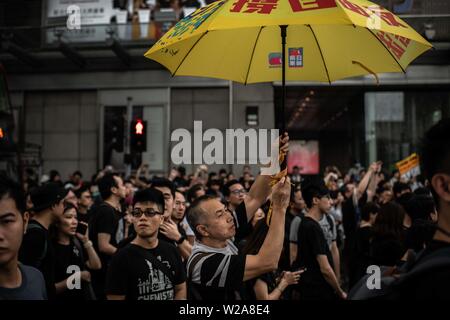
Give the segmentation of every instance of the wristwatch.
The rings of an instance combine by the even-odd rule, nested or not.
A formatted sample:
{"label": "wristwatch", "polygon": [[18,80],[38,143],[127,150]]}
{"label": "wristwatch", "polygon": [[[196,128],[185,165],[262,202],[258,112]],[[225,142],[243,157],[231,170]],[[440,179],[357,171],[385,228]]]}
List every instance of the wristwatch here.
{"label": "wristwatch", "polygon": [[178,241],[176,241],[177,244],[181,244],[185,239],[186,241],[186,238],[183,234]]}

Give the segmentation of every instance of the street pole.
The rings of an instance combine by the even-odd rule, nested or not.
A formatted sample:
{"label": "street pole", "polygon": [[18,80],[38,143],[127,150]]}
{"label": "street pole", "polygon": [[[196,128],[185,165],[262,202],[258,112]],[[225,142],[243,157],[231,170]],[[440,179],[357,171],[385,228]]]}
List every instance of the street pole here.
{"label": "street pole", "polygon": [[125,157],[123,158],[127,160],[125,164],[125,178],[129,177],[131,174],[131,142],[130,144],[131,138],[131,128],[132,116],[133,106],[132,99],[131,97],[127,97],[127,113],[125,121],[125,130],[124,128],[125,134]]}
{"label": "street pole", "polygon": [[281,113],[281,118],[280,135],[284,135],[283,134],[285,130],[285,115],[286,85],[285,81],[286,75],[286,37],[287,25],[282,25],[280,26],[281,30],[282,50],[282,92]]}

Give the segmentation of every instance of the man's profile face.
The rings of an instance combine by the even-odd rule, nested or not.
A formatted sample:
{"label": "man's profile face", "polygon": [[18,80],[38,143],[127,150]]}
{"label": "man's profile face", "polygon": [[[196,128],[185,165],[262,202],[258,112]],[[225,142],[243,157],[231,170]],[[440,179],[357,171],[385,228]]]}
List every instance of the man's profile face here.
{"label": "man's profile face", "polygon": [[330,212],[332,205],[332,201],[329,195],[328,195],[320,198],[318,202],[318,206],[321,213],[326,214]]}
{"label": "man's profile face", "polygon": [[18,253],[22,240],[25,228],[28,220],[26,216],[22,216],[17,208],[14,200],[7,195],[0,198],[0,267],[14,261]]}
{"label": "man's profile face", "polygon": [[118,176],[115,176],[113,177],[116,182],[115,193],[120,199],[124,199],[126,196],[126,189],[123,183],[123,182],[122,178]]}
{"label": "man's profile face", "polygon": [[213,239],[218,240],[228,240],[235,236],[236,230],[234,220],[231,212],[227,209],[223,203],[216,199],[212,199],[201,203],[201,208],[205,213],[202,224],[205,228],[208,234],[207,236]]}
{"label": "man's profile face", "polygon": [[88,209],[92,206],[93,202],[91,192],[88,190],[87,190],[83,192],[80,197],[79,202],[80,205]]}

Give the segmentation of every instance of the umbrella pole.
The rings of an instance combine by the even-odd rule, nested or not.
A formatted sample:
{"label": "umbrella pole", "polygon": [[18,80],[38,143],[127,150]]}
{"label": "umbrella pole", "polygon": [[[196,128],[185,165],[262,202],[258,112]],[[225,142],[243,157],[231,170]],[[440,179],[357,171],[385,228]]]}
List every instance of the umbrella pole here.
{"label": "umbrella pole", "polygon": [[285,79],[286,75],[286,63],[285,59],[286,55],[286,43],[287,25],[281,25],[280,27],[281,31],[282,49],[282,93],[281,114],[281,125],[280,129],[281,131],[281,135],[284,133],[285,129],[285,111],[286,89]]}

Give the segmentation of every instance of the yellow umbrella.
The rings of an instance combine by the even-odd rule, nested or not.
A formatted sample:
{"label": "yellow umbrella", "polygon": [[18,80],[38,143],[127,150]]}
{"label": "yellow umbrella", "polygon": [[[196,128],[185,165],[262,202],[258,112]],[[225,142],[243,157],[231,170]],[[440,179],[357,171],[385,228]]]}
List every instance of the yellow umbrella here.
{"label": "yellow umbrella", "polygon": [[[251,83],[273,81],[282,81],[282,115],[284,113],[286,90],[284,80],[330,82],[340,79],[368,74],[373,74],[378,79],[376,73],[393,72],[403,72],[414,59],[433,46],[402,20],[384,8],[364,0],[221,0],[199,9],[179,22],[145,53],[146,57],[155,60],[171,71],[172,75],[199,76],[226,79],[246,84]],[[274,183],[286,174],[286,154],[280,154],[281,172],[272,178]],[[267,216],[268,223],[271,216],[271,209]],[[284,121],[282,121],[282,133],[284,130]]]}
{"label": "yellow umbrella", "polygon": [[145,56],[158,62],[167,68],[173,75],[198,76],[226,79],[246,84],[260,82],[283,81],[282,107],[284,112],[285,88],[285,80],[331,82],[340,79],[368,74],[372,74],[378,79],[375,73],[392,72],[403,72],[414,59],[433,46],[398,17],[381,7],[365,0],[221,0],[199,9],[189,16],[180,21],[146,52]]}

